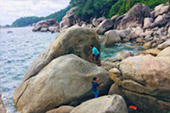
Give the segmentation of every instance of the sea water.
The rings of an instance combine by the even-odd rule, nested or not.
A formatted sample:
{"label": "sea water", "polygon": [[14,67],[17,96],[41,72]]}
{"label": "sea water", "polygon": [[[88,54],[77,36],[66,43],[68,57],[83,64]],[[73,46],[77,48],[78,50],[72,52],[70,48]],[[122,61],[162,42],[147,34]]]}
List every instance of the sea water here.
{"label": "sea water", "polygon": [[[21,82],[25,73],[29,66],[32,62],[39,54],[45,50],[52,41],[58,34],[59,33],[55,33],[51,34],[50,32],[43,33],[37,32],[32,32],[32,28],[30,27],[25,27],[23,28],[16,28],[0,29],[0,92],[2,95],[2,99],[4,103],[7,110],[7,113],[17,113],[13,103],[13,95],[15,88],[17,88]],[[120,56],[122,52],[126,52],[129,51],[133,53],[134,53],[138,52],[140,48],[133,47],[131,43],[127,43],[125,44],[115,44],[114,46],[110,47],[107,48],[102,45],[101,54],[101,59],[104,60],[105,58],[114,57],[118,57]]]}

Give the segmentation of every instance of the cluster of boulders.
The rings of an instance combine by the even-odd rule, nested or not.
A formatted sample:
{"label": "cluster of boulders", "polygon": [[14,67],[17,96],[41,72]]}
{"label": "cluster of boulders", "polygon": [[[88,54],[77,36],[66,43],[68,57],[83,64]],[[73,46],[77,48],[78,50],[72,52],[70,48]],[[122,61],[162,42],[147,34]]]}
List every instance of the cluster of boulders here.
{"label": "cluster of boulders", "polygon": [[109,94],[118,94],[123,96],[127,101],[136,105],[139,109],[145,113],[166,113],[170,111],[170,87],[168,87],[170,84],[170,70],[169,72],[170,66],[170,47],[168,47],[161,51],[156,57],[149,55],[141,55],[127,58],[120,62],[118,68],[113,68],[109,70],[110,76],[113,80],[115,82],[112,86],[110,90]]}
{"label": "cluster of boulders", "polygon": [[[16,90],[15,90],[13,98],[14,100],[14,105],[16,106],[17,110],[23,113],[44,113],[56,107],[63,105],[67,105],[76,106],[83,102],[92,98],[94,98],[91,89],[91,82],[93,77],[99,77],[104,84],[100,90],[100,95],[104,95],[108,94],[109,89],[113,81],[109,77],[108,71],[102,68],[97,66],[94,59],[93,63],[87,62],[90,60],[88,52],[90,51],[90,45],[92,44],[100,50],[101,46],[100,45],[100,41],[98,36],[92,29],[79,27],[75,27],[77,26],[66,29],[60,33],[48,48],[47,50],[42,53],[35,59],[26,73],[22,82]],[[122,97],[115,95],[114,96],[104,97],[100,99],[93,99],[94,106],[98,106],[102,111],[116,109],[117,104],[121,104],[120,108],[126,110],[126,112],[121,113],[127,113],[127,107]],[[77,113],[83,110],[82,113],[85,112],[83,106],[83,109],[76,109],[78,108],[73,109],[73,113]],[[89,110],[88,106],[85,110]],[[108,102],[107,106],[105,103]],[[110,107],[110,109],[107,108]]]}
{"label": "cluster of boulders", "polygon": [[74,13],[77,8],[78,7],[74,7],[70,9],[62,19],[63,20],[59,23],[55,20],[57,19],[49,19],[40,21],[34,25],[34,26],[32,30],[34,32],[39,32],[37,31],[44,32],[49,32],[53,33],[56,32],[60,32],[61,30],[69,27],[72,26],[77,23],[78,20]]}
{"label": "cluster of boulders", "polygon": [[77,23],[77,17],[75,16],[75,12],[77,8],[78,7],[74,7],[70,9],[62,19],[62,20],[59,25],[60,29],[68,28],[68,27],[72,26]]}
{"label": "cluster of boulders", "polygon": [[[13,98],[15,107],[22,113],[70,113],[128,113],[127,105],[134,105],[139,109],[136,109],[145,113],[167,113],[170,109],[170,96],[169,98],[170,91],[169,87],[170,79],[170,46],[167,42],[159,46],[159,48],[165,48],[156,55],[158,56],[144,55],[134,55],[131,53],[127,53],[120,58],[109,58],[102,61],[102,67],[97,67],[95,60],[89,63],[89,57],[90,45],[93,44],[100,51],[101,47],[99,38],[94,29],[83,27],[74,26],[63,30],[60,33],[48,48],[35,59],[27,71],[22,82],[16,90],[15,90]],[[94,96],[91,90],[91,82],[93,77],[99,77],[100,79],[99,83],[103,81],[104,85],[99,90],[101,97],[94,99]]]}
{"label": "cluster of boulders", "polygon": [[143,45],[143,48],[146,49],[154,48],[168,40],[170,36],[170,6],[169,4],[165,6],[162,4],[156,7],[155,7],[154,11],[151,11],[151,9],[145,5],[141,4],[136,4],[135,6],[130,9],[127,13],[122,16],[118,17],[117,14],[115,17],[114,15],[112,19],[107,19],[97,26],[96,31],[99,34],[104,34],[103,44],[106,46],[112,46],[116,43],[121,42],[132,42],[137,44],[138,45]]}
{"label": "cluster of boulders", "polygon": [[[166,113],[170,111],[170,66],[170,5],[164,5],[162,4],[156,7],[153,12],[147,5],[137,4],[125,14],[121,16],[115,15],[111,19],[107,19],[104,17],[92,20],[92,24],[87,24],[77,19],[74,15],[76,8],[76,6],[68,12],[59,25],[60,33],[48,48],[35,59],[27,71],[22,82],[16,90],[15,90],[13,99],[17,110],[23,113],[92,113],[128,113],[127,105],[134,105],[137,107],[137,111],[144,113]],[[101,53],[101,47],[98,35],[104,35],[103,42],[104,45],[109,47],[116,43],[123,42],[133,42],[144,46],[142,47],[148,50],[135,54],[128,52],[123,54],[118,58],[108,58],[101,62],[102,67],[98,67],[94,59],[91,63],[89,57],[90,45],[93,44]],[[105,83],[100,89],[100,97],[96,99],[92,99],[94,96],[91,90],[91,82],[93,77],[99,77],[101,82]]]}
{"label": "cluster of boulders", "polygon": [[[115,15],[110,19],[107,19],[104,17],[97,18],[91,19],[91,23],[87,24],[87,23],[82,21],[77,17],[74,14],[77,8],[78,7],[74,7],[69,10],[60,23],[55,22],[53,19],[49,20],[45,20],[37,23],[33,29],[33,31],[40,31],[44,32],[45,31],[58,32],[63,30],[64,29],[75,25],[83,27],[87,27],[91,28],[95,30],[97,34],[102,35],[104,35],[103,44],[106,46],[112,46],[116,43],[132,42],[137,44],[138,45],[143,45],[143,48],[146,49],[154,48],[166,41],[170,36],[170,6],[168,2],[166,5],[163,4],[156,6],[154,10],[153,11],[147,6],[139,3],[134,6],[125,14],[121,16]],[[50,24],[50,27],[46,27],[49,26]]]}
{"label": "cluster of boulders", "polygon": [[59,32],[59,23],[55,20],[57,19],[47,19],[49,20],[44,20],[40,21],[34,25],[33,29],[31,30],[34,32],[40,31],[41,32],[45,32],[49,31],[53,33],[54,32]]}

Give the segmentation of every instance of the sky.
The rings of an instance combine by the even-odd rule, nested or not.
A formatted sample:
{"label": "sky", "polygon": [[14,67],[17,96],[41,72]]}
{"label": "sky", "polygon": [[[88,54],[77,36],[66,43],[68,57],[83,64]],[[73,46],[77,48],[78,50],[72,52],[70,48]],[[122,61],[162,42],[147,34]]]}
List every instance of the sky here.
{"label": "sky", "polygon": [[8,24],[10,25],[17,19],[21,17],[34,16],[38,16],[38,17],[42,16],[46,16],[50,14],[60,10],[63,9],[69,5],[70,0],[0,0],[0,25],[4,25]]}

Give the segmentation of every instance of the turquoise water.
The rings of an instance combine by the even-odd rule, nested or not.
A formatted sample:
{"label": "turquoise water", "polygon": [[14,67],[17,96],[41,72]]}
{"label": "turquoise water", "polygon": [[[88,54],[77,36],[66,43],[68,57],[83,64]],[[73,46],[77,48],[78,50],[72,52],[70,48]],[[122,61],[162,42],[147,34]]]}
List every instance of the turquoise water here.
{"label": "turquoise water", "polygon": [[105,60],[103,59],[113,57],[118,57],[122,55],[123,53],[130,52],[135,54],[136,53],[140,51],[143,51],[142,47],[138,46],[133,45],[135,44],[129,43],[118,43],[113,46],[111,47],[105,47],[103,44],[101,47],[101,52],[102,50],[101,55],[101,60]]}
{"label": "turquoise water", "polygon": [[[13,100],[12,98],[14,90],[21,82],[25,73],[29,66],[36,56],[37,56],[48,47],[48,46],[57,35],[57,33],[53,34],[49,33],[44,33],[32,32],[30,27],[26,27],[24,28],[16,28],[4,29],[0,29],[0,93],[2,94],[2,98],[3,100],[8,113],[16,113],[16,110],[13,104]],[[135,48],[130,45],[133,45],[129,43],[127,44],[116,44],[115,46],[107,48],[102,45],[102,52],[101,54],[102,60],[109,57],[113,57],[120,56],[121,52],[124,51],[124,52],[128,51],[135,52],[139,51],[138,48]],[[14,33],[7,33],[8,31],[12,31]]]}

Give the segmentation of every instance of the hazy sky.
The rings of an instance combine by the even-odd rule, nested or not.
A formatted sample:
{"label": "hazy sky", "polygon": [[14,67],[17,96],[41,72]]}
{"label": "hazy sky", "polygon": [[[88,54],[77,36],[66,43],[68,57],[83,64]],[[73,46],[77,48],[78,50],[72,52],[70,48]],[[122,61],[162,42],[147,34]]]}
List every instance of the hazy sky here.
{"label": "hazy sky", "polygon": [[11,24],[12,24],[12,22],[21,17],[32,16],[46,16],[54,12],[58,11],[67,7],[70,1],[71,0],[0,0],[0,25]]}

